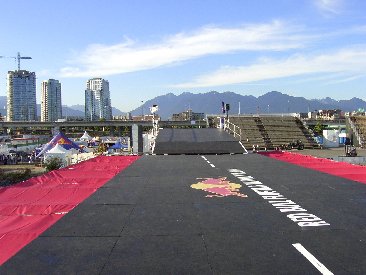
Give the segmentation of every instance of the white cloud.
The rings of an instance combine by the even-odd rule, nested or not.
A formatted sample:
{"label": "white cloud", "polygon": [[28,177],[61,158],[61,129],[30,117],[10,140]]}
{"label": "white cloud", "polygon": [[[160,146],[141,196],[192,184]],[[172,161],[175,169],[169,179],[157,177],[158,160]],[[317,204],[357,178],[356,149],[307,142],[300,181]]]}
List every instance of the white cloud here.
{"label": "white cloud", "polygon": [[322,12],[326,14],[340,14],[343,4],[343,0],[314,0],[314,2],[318,9]]}
{"label": "white cloud", "polygon": [[149,69],[172,64],[208,55],[228,53],[242,51],[282,51],[292,49],[302,48],[312,38],[303,34],[301,29],[291,26],[279,21],[275,21],[269,24],[247,25],[236,28],[222,28],[211,26],[205,27],[189,34],[185,33],[180,33],[167,38],[157,44],[145,45],[137,45],[137,43],[127,38],[124,43],[113,45],[91,45],[82,53],[80,53],[78,58],[71,61],[75,66],[66,67],[61,69],[60,73],[62,77],[80,77],[103,76],[130,72]]}
{"label": "white cloud", "polygon": [[338,73],[346,76],[349,81],[357,76],[366,74],[366,52],[364,49],[366,45],[361,45],[358,47],[348,48],[336,51],[336,52],[318,55],[293,55],[286,59],[277,60],[275,59],[263,59],[254,64],[248,66],[234,67],[229,66],[223,67],[215,72],[197,77],[193,82],[177,84],[172,86],[178,88],[187,88],[210,87],[242,83],[247,83],[264,80],[312,74],[333,73]]}
{"label": "white cloud", "polygon": [[366,75],[366,73],[362,73],[364,74],[353,75],[349,77],[345,77],[339,78],[335,80],[325,83],[325,85],[333,85],[338,83],[342,83],[349,82],[362,78],[364,78]]}

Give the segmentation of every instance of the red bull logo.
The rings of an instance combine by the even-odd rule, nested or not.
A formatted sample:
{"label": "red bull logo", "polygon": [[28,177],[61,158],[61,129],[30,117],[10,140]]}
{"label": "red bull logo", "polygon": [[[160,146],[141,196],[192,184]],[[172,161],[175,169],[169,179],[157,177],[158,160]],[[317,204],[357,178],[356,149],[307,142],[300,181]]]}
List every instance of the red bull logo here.
{"label": "red bull logo", "polygon": [[65,139],[61,137],[57,142],[57,143],[61,145],[64,144],[71,144],[70,141],[66,140]]}
{"label": "red bull logo", "polygon": [[247,197],[247,195],[240,193],[239,189],[240,189],[241,185],[239,184],[233,183],[227,180],[226,177],[222,177],[218,178],[203,178],[200,182],[191,185],[191,188],[196,189],[203,190],[209,193],[204,197],[223,197],[232,196],[243,197]]}

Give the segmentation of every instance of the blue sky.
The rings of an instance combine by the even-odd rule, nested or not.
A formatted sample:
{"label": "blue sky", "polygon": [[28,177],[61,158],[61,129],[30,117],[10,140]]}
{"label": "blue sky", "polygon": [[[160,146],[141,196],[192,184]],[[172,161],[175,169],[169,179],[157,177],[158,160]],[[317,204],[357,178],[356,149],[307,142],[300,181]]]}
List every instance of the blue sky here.
{"label": "blue sky", "polygon": [[[204,0],[167,1],[111,0],[65,1],[19,0],[15,1],[1,1],[0,20],[0,56],[16,56],[18,51],[24,56],[31,56],[33,60],[22,60],[20,68],[36,72],[37,78],[37,102],[40,102],[40,81],[52,78],[60,80],[62,84],[62,100],[65,105],[84,104],[84,92],[88,78],[102,77],[110,82],[112,105],[124,111],[129,111],[139,106],[142,102],[170,92],[178,95],[183,92],[204,93],[214,90],[220,92],[230,91],[245,95],[259,96],[273,90],[296,96],[302,96],[308,99],[330,97],[337,99],[348,99],[356,97],[366,100],[366,1],[346,0]],[[15,59],[1,58],[0,63],[0,95],[6,96],[6,71],[16,69]]]}

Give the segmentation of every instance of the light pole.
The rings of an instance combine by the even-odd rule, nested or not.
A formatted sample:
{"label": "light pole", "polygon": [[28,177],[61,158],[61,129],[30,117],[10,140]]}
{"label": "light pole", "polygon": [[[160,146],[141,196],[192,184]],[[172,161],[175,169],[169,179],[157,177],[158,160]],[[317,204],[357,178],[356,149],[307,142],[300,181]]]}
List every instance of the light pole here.
{"label": "light pole", "polygon": [[143,105],[144,101],[141,101],[141,105],[142,103],[141,108],[141,120],[143,120]]}

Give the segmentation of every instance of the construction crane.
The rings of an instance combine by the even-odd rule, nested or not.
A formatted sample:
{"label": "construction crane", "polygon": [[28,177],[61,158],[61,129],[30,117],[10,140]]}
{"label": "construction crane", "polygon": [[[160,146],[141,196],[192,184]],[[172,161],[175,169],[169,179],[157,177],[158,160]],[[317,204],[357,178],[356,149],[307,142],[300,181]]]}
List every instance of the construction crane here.
{"label": "construction crane", "polygon": [[13,59],[17,60],[18,66],[18,70],[20,70],[20,60],[23,59],[33,59],[30,57],[25,57],[20,55],[20,53],[19,51],[16,57],[2,56],[0,56],[0,58],[15,58]]}

